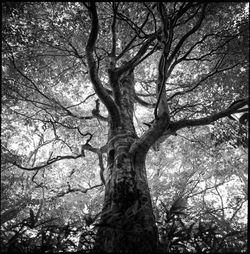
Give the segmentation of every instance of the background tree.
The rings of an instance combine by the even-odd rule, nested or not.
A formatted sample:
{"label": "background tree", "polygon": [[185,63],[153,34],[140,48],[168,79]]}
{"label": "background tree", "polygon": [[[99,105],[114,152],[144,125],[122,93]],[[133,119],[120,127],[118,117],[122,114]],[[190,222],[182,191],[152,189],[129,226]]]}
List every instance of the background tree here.
{"label": "background tree", "polygon": [[[2,81],[2,161],[3,189],[6,196],[3,200],[3,248],[8,249],[14,246],[19,251],[28,246],[44,250],[91,249],[98,251],[193,251],[212,251],[245,248],[245,241],[224,240],[235,235],[244,239],[245,225],[238,220],[244,213],[247,198],[246,189],[246,173],[247,125],[224,118],[234,113],[246,112],[248,85],[248,13],[245,3],[115,3],[16,3],[4,2],[3,6]],[[240,179],[241,187],[229,188],[225,185],[233,180]],[[234,100],[242,100],[230,107]]]}

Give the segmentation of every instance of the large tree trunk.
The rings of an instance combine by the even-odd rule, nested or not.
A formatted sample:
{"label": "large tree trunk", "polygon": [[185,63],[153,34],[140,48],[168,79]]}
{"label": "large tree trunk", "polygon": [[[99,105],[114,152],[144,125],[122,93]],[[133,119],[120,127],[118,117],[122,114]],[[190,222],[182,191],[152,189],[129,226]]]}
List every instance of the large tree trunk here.
{"label": "large tree trunk", "polygon": [[142,252],[155,251],[157,247],[158,237],[157,229],[155,222],[147,179],[145,165],[145,155],[138,153],[131,155],[128,153],[132,144],[138,139],[136,135],[133,123],[134,85],[133,74],[131,73],[119,80],[121,95],[119,102],[119,106],[122,122],[122,126],[115,129],[110,129],[108,145],[108,163],[106,171],[106,183],[104,204],[97,234],[95,245],[95,251],[116,252]]}
{"label": "large tree trunk", "polygon": [[109,149],[109,158],[108,169],[109,179],[106,183],[105,198],[99,229],[95,245],[95,249],[99,251],[116,252],[129,252],[133,251],[142,252],[155,250],[157,246],[157,230],[155,223],[150,196],[147,180],[144,161],[143,159],[137,159],[134,161],[127,155],[132,139],[129,135],[123,135],[120,132],[120,137],[118,133],[116,139]]}

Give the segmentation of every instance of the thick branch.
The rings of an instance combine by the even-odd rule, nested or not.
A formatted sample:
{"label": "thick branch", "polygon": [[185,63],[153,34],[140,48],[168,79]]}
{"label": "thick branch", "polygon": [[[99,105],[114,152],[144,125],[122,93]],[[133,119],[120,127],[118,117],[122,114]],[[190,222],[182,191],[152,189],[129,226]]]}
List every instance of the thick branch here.
{"label": "thick branch", "polygon": [[94,59],[93,53],[97,39],[99,27],[98,18],[95,3],[91,1],[89,9],[91,14],[92,25],[91,23],[91,31],[87,42],[86,49],[86,54],[89,71],[91,81],[93,85],[94,89],[96,93],[103,103],[107,108],[111,118],[111,126],[114,127],[119,126],[121,122],[118,108],[112,99],[106,92],[98,76],[97,68],[96,67],[96,63]]}
{"label": "thick branch", "polygon": [[238,112],[238,109],[242,108],[244,106],[249,103],[249,98],[247,98],[245,99],[233,106],[227,109],[209,116],[197,119],[187,120],[181,120],[176,122],[172,124],[172,131],[176,131],[183,128],[188,127],[203,125],[207,125],[219,119],[224,117],[229,116],[234,113]]}
{"label": "thick branch", "polygon": [[166,114],[161,117],[156,121],[154,123],[148,131],[143,134],[142,137],[133,144],[130,149],[129,154],[133,155],[136,153],[140,153],[141,157],[145,156],[149,149],[155,142],[158,139],[164,134],[164,135],[168,133],[170,134],[174,133],[178,130],[187,127],[203,125],[207,125],[219,119],[230,115],[236,112],[245,105],[249,103],[249,98],[247,98],[233,106],[220,112],[207,117],[191,120],[182,120],[175,122],[169,122],[168,116]]}

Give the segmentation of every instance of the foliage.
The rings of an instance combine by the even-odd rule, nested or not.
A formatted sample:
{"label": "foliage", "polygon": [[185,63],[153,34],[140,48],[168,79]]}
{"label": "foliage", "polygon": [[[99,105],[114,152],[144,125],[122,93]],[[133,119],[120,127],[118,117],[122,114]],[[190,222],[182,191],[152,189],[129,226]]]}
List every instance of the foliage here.
{"label": "foliage", "polygon": [[230,220],[221,221],[219,220],[214,221],[214,216],[211,211],[207,211],[201,216],[193,217],[191,218],[177,208],[173,209],[173,205],[168,211],[163,203],[161,209],[164,215],[161,219],[159,228],[160,232],[160,245],[163,252],[170,253],[219,253],[245,251],[247,250],[247,230],[245,224],[237,223],[234,227],[230,227]]}

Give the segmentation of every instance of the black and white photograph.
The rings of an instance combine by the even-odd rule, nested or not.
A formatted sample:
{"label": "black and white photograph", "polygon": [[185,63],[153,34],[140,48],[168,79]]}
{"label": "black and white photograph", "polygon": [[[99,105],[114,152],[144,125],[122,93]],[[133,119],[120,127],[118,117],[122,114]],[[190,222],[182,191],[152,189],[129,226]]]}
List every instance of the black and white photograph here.
{"label": "black and white photograph", "polygon": [[3,1],[2,6],[1,139],[1,253],[227,253],[248,253],[248,156],[249,92],[249,1],[209,2],[93,2],[57,2],[33,1],[27,2]]}

